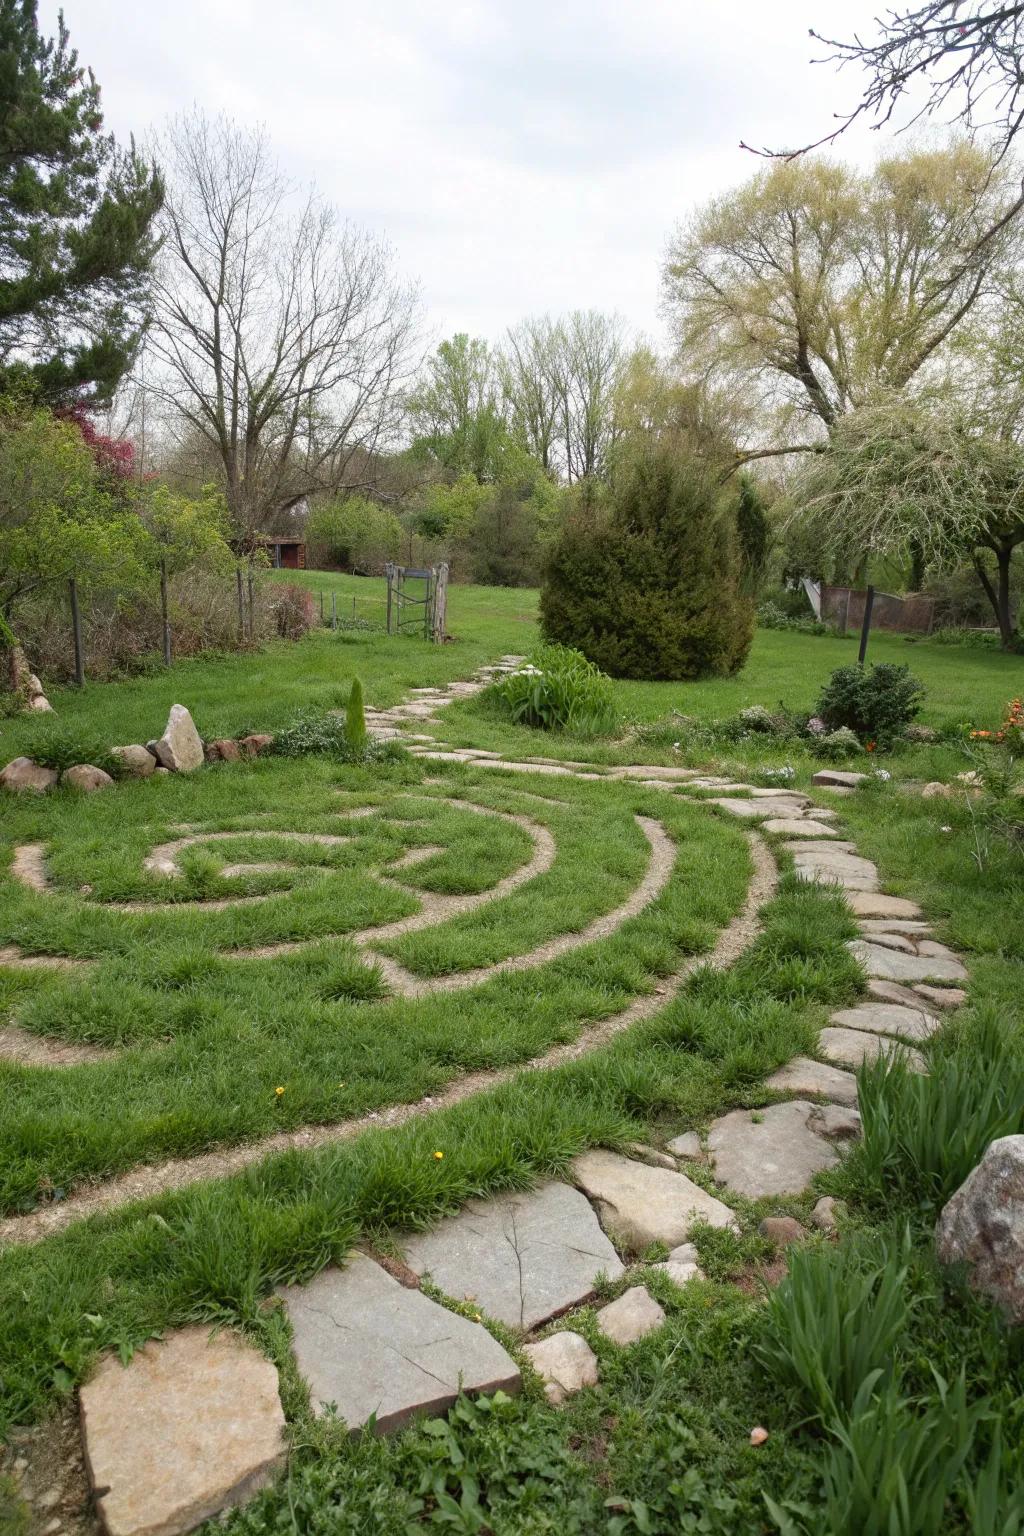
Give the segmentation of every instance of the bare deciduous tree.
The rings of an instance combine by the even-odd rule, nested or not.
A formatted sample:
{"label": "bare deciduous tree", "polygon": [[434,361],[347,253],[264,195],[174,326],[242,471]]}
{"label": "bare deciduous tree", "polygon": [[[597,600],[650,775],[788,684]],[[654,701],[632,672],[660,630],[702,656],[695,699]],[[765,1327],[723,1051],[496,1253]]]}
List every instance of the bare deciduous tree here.
{"label": "bare deciduous tree", "polygon": [[509,412],[511,426],[526,448],[540,463],[546,472],[554,472],[559,409],[555,385],[555,359],[558,348],[558,326],[547,316],[527,319],[509,328],[499,366],[503,389]]}
{"label": "bare deciduous tree", "polygon": [[400,425],[400,393],[409,374],[416,303],[414,292],[395,278],[390,250],[370,235],[346,223],[312,191],[301,195],[282,176],[263,134],[197,113],[172,122],[159,148],[168,179],[164,246],[156,282],[156,310],[150,343],[160,375],[151,388],[169,404],[184,428],[213,444],[222,470],[228,506],[240,536],[250,537],[304,497],[351,483],[364,483],[368,465]]}

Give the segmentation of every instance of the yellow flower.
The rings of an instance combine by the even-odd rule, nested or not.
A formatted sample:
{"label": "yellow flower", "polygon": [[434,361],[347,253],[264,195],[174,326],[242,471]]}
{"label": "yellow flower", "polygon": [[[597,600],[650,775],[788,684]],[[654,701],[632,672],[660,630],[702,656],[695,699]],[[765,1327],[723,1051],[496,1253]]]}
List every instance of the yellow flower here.
{"label": "yellow flower", "polygon": [[443,1151],[436,1150],[433,1155],[436,1160],[441,1160],[445,1157]]}
{"label": "yellow flower", "polygon": [[339,1082],[338,1087],[343,1090],[347,1085],[346,1082],[342,1081],[343,1082]]}
{"label": "yellow flower", "polygon": [[286,1092],[285,1087],[280,1085],[275,1087],[274,1091],[276,1096],[280,1097]]}

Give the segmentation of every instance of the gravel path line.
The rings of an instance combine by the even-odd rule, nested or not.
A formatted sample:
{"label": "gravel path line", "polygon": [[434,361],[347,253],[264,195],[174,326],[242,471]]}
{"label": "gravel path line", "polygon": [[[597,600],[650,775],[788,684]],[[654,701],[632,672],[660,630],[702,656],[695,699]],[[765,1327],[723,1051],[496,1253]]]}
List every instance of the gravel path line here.
{"label": "gravel path line", "polygon": [[777,888],[777,868],[766,844],[754,832],[747,832],[754,871],[743,908],[719,934],[711,952],[687,957],[675,972],[658,983],[653,992],[636,999],[627,1008],[586,1028],[574,1041],[556,1046],[528,1062],[458,1077],[436,1096],[370,1113],[349,1121],[279,1133],[250,1144],[139,1168],[80,1191],[64,1201],[23,1216],[11,1216],[0,1221],[0,1244],[18,1245],[38,1242],[79,1220],[204,1181],[231,1176],[281,1151],[313,1149],[357,1137],[369,1131],[392,1128],[457,1104],[509,1082],[521,1071],[550,1069],[575,1060],[603,1046],[632,1025],[657,1013],[695,970],[705,965],[725,970],[754,942],[760,931],[759,912]]}

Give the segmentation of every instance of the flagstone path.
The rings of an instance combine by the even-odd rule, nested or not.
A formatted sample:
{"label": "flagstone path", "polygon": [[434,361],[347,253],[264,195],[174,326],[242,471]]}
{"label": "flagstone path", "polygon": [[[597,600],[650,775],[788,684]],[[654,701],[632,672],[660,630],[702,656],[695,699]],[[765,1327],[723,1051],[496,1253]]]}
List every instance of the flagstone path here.
{"label": "flagstone path", "polygon": [[[442,1413],[460,1392],[518,1391],[524,1365],[538,1373],[553,1404],[599,1380],[600,1360],[579,1332],[557,1326],[557,1318],[628,1279],[628,1288],[597,1310],[596,1327],[608,1347],[625,1348],[663,1324],[666,1313],[642,1283],[648,1270],[682,1286],[702,1281],[690,1233],[699,1223],[738,1229],[730,1196],[759,1200],[801,1194],[819,1172],[835,1166],[860,1129],[853,1067],[884,1052],[926,1071],[920,1049],[940,1025],[934,1009],[961,1003],[966,971],[958,956],[937,942],[914,903],[879,892],[878,870],[832,827],[836,813],[791,790],[764,790],[684,769],[637,766],[602,769],[541,759],[510,762],[493,753],[440,747],[405,726],[434,720],[442,704],[476,691],[520,659],[506,656],[496,667],[451,688],[418,690],[411,702],[366,715],[374,734],[409,741],[418,756],[508,772],[633,781],[675,795],[717,792],[709,807],[756,825],[791,855],[798,878],[835,885],[859,920],[862,936],[849,946],[869,979],[869,996],[857,1006],[834,1011],[818,1042],[818,1060],[799,1056],[766,1079],[781,1099],[761,1110],[735,1109],[715,1120],[703,1139],[690,1129],[659,1148],[593,1149],[574,1159],[568,1179],[472,1203],[428,1231],[399,1238],[404,1262],[385,1266],[367,1252],[277,1295],[290,1323],[294,1358],[316,1414],[336,1413],[354,1434],[369,1423],[382,1434],[419,1412]],[[82,1390],[82,1432],[99,1513],[109,1536],[178,1536],[208,1516],[249,1496],[284,1464],[286,1437],[274,1366],[234,1333],[192,1326],[149,1343],[125,1365],[109,1356]],[[315,1145],[430,1112],[511,1078],[521,1067],[464,1078],[430,1102],[169,1165],[170,1175],[147,1184],[144,1169],[58,1207],[0,1223],[0,1240],[30,1242],[90,1211],[240,1168],[286,1145]],[[685,963],[658,991],[527,1066],[545,1067],[592,1050],[632,1023],[657,1011],[705,956]],[[720,936],[712,963],[730,964],[757,933],[757,909],[774,891],[774,867],[758,832],[750,832],[756,875],[744,913]],[[486,1327],[488,1319],[504,1325],[519,1342],[505,1347]],[[643,1265],[652,1244],[669,1258]],[[648,884],[641,907],[661,888]]]}

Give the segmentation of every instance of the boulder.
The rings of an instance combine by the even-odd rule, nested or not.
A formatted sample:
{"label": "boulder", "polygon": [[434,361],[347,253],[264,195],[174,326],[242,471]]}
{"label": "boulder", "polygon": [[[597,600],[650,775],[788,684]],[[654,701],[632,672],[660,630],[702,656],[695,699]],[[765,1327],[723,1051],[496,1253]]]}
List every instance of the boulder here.
{"label": "boulder", "polygon": [[146,747],[138,744],[112,747],[111,754],[120,764],[126,776],[133,777],[148,777],[152,775],[156,766],[156,760]]}
{"label": "boulder", "polygon": [[28,697],[32,698],[45,695],[45,691],[41,682],[37,675],[28,672],[25,685]]}
{"label": "boulder", "polygon": [[525,1345],[523,1352],[545,1384],[545,1397],[554,1405],[559,1405],[569,1396],[586,1387],[596,1385],[599,1379],[597,1359],[590,1347],[579,1334],[568,1330],[556,1333],[536,1343]]}
{"label": "boulder", "polygon": [[38,712],[53,712],[52,706],[46,697],[41,693],[30,698],[28,702],[28,707],[31,711]]}
{"label": "boulder", "polygon": [[993,1140],[980,1162],[944,1207],[936,1228],[937,1253],[942,1263],[967,1265],[971,1287],[994,1299],[1010,1323],[1024,1324],[1024,1135],[1016,1134]]}
{"label": "boulder", "polygon": [[163,736],[155,744],[155,755],[160,765],[174,772],[192,772],[204,763],[203,743],[189,712],[183,705],[172,704]]}
{"label": "boulder", "polygon": [[207,752],[211,760],[230,761],[238,761],[241,756],[241,750],[238,742],[229,738],[221,738],[208,743]]}
{"label": "boulder", "polygon": [[52,788],[57,782],[60,774],[55,770],[36,763],[31,759],[23,756],[12,759],[0,773],[0,786],[11,792],[29,792],[42,793]]}
{"label": "boulder", "polygon": [[252,733],[240,739],[238,745],[242,755],[251,757],[261,755],[269,750],[273,744],[273,736],[266,733]]}
{"label": "boulder", "polygon": [[939,781],[933,781],[924,785],[921,791],[921,797],[925,799],[938,798],[951,798],[954,792],[951,786]]}
{"label": "boulder", "polygon": [[226,1508],[243,1502],[273,1478],[285,1461],[285,1425],[274,1364],[226,1328],[212,1335],[207,1325],[177,1330],[135,1352],[127,1366],[109,1355],[81,1390],[80,1403],[85,1456],[96,1503],[107,1536],[179,1536]]}
{"label": "boulder", "polygon": [[824,1196],[817,1201],[810,1215],[810,1222],[818,1229],[825,1232],[831,1232],[836,1229],[840,1207],[835,1198],[831,1196]]}
{"label": "boulder", "polygon": [[812,784],[819,786],[852,789],[868,779],[868,775],[862,772],[848,771],[828,768],[819,770],[812,776]]}
{"label": "boulder", "polygon": [[778,1247],[785,1247],[806,1237],[806,1230],[796,1218],[789,1216],[765,1217],[760,1223],[758,1228],[759,1234]]}
{"label": "boulder", "polygon": [[66,769],[61,775],[60,781],[62,786],[89,793],[115,786],[113,778],[103,770],[91,764],[76,764]]}
{"label": "boulder", "polygon": [[644,1286],[640,1285],[630,1288],[614,1301],[599,1311],[596,1321],[599,1331],[612,1342],[622,1346],[630,1345],[659,1327],[664,1323],[666,1315],[662,1307],[657,1303]]}

